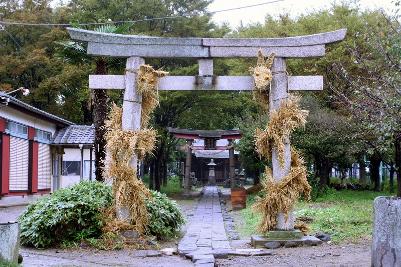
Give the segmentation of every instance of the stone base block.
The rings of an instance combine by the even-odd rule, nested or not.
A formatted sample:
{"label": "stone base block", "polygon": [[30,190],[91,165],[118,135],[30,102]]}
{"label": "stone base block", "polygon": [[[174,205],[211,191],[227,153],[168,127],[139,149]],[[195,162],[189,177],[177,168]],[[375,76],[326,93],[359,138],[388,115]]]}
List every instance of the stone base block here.
{"label": "stone base block", "polygon": [[[315,246],[321,244],[322,242],[321,240],[313,236],[303,236],[303,234],[300,238],[299,235],[295,233],[293,234],[298,237],[292,238],[278,238],[274,239],[271,235],[267,237],[266,236],[254,235],[251,238],[251,245],[256,248],[259,247],[264,247],[272,249],[282,247],[287,247],[310,246]],[[280,233],[278,236],[282,236]],[[287,231],[285,232],[289,232],[291,231]]]}
{"label": "stone base block", "polygon": [[377,197],[374,201],[374,216],[372,246],[371,266],[375,267],[388,266],[401,266],[401,198],[391,197]]}
{"label": "stone base block", "polygon": [[7,223],[0,223],[0,260],[7,261],[7,262],[16,263],[18,262],[20,243],[20,233],[19,224],[16,222],[9,222]]}

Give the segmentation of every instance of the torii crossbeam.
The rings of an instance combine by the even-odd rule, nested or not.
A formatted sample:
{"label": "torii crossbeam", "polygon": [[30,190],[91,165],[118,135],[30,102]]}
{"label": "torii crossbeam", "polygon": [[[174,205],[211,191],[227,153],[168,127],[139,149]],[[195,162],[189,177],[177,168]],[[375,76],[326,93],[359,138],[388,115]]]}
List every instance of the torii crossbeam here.
{"label": "torii crossbeam", "polygon": [[[285,58],[297,58],[320,57],[325,55],[325,45],[331,43],[343,40],[346,33],[345,29],[311,35],[280,38],[190,38],[158,37],[131,35],[110,34],[71,28],[67,28],[72,39],[88,42],[87,54],[98,56],[122,57],[127,58],[126,71],[125,75],[89,75],[89,89],[125,89],[123,107],[123,130],[136,130],[140,129],[141,105],[141,96],[136,93],[136,72],[141,64],[144,64],[144,58],[197,58],[199,65],[199,76],[171,76],[160,78],[159,90],[197,90],[248,91],[254,89],[254,82],[252,76],[213,76],[213,58],[248,58],[255,57],[260,48],[265,55],[276,53],[272,68],[273,77],[271,85],[269,111],[278,109],[282,101],[288,97],[288,91],[307,90],[323,90],[323,76],[287,76]],[[278,182],[289,173],[291,161],[290,145],[288,141],[285,147],[285,158],[284,167],[280,166],[276,150],[272,150],[272,162],[273,176]],[[277,222],[277,229],[290,230],[294,228],[294,220],[292,215],[287,221],[282,213],[278,215]],[[136,168],[137,160],[135,156],[132,164]]]}

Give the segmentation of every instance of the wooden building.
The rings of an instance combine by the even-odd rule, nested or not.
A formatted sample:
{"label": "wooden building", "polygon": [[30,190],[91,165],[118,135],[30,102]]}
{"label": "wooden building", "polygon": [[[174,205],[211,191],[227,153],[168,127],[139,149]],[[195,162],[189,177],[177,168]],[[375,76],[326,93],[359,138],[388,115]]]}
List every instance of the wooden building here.
{"label": "wooden building", "polygon": [[58,189],[72,185],[82,180],[95,178],[93,174],[93,156],[94,126],[76,125],[71,122],[27,104],[7,94],[0,92],[0,196],[18,196],[30,194],[45,194]]}

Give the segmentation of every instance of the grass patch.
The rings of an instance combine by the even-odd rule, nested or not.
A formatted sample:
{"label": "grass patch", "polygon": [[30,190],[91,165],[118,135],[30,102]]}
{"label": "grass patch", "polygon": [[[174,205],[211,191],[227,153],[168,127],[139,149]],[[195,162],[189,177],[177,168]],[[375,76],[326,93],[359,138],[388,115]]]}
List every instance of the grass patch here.
{"label": "grass patch", "polygon": [[[161,185],[160,192],[165,194],[168,196],[173,196],[182,193],[183,189],[180,185],[180,177],[178,176],[171,176],[167,178],[167,184],[162,186]],[[144,184],[147,186],[149,186],[149,175],[144,175],[143,180]]]}
{"label": "grass patch", "polygon": [[[300,202],[296,205],[295,212],[297,216],[308,216],[314,220],[310,225],[312,233],[319,232],[324,232],[330,234],[334,243],[353,242],[357,242],[364,239],[370,239],[372,233],[373,211],[373,199],[378,196],[389,195],[384,192],[360,191],[345,190],[339,191],[332,190],[327,194],[318,198],[313,202]],[[244,219],[244,223],[237,228],[242,236],[248,236],[256,233],[257,226],[260,220],[260,215],[253,212],[251,206],[255,200],[255,196],[248,196],[247,208],[241,211],[241,215]]]}
{"label": "grass patch", "polygon": [[161,187],[161,193],[164,193],[169,196],[178,194],[182,193],[182,188],[180,185],[180,177],[178,176],[172,176],[167,178],[167,184]]}
{"label": "grass patch", "polygon": [[16,267],[20,266],[19,264],[7,261],[0,259],[0,266],[5,267]]}

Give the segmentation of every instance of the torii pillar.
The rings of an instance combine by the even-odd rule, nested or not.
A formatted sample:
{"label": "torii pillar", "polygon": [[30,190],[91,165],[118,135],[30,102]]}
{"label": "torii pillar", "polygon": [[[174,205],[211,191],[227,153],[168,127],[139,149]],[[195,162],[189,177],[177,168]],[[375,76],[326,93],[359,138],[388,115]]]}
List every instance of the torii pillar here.
{"label": "torii pillar", "polygon": [[[269,96],[269,112],[271,112],[278,109],[283,101],[288,98],[288,79],[286,69],[285,58],[275,58],[272,67],[272,75],[271,90]],[[284,155],[284,163],[282,167],[280,164],[277,151],[273,145],[272,154],[272,170],[273,178],[278,182],[288,175],[290,171],[291,165],[291,151],[290,142],[288,138],[285,142]],[[290,230],[294,229],[295,218],[293,213],[291,212],[286,219],[286,215],[282,213],[278,213],[276,229],[279,230]]]}
{"label": "torii pillar", "polygon": [[186,159],[185,164],[184,183],[184,194],[185,196],[189,196],[191,187],[191,175],[192,155],[192,144],[193,140],[191,139],[187,139],[186,142]]}

